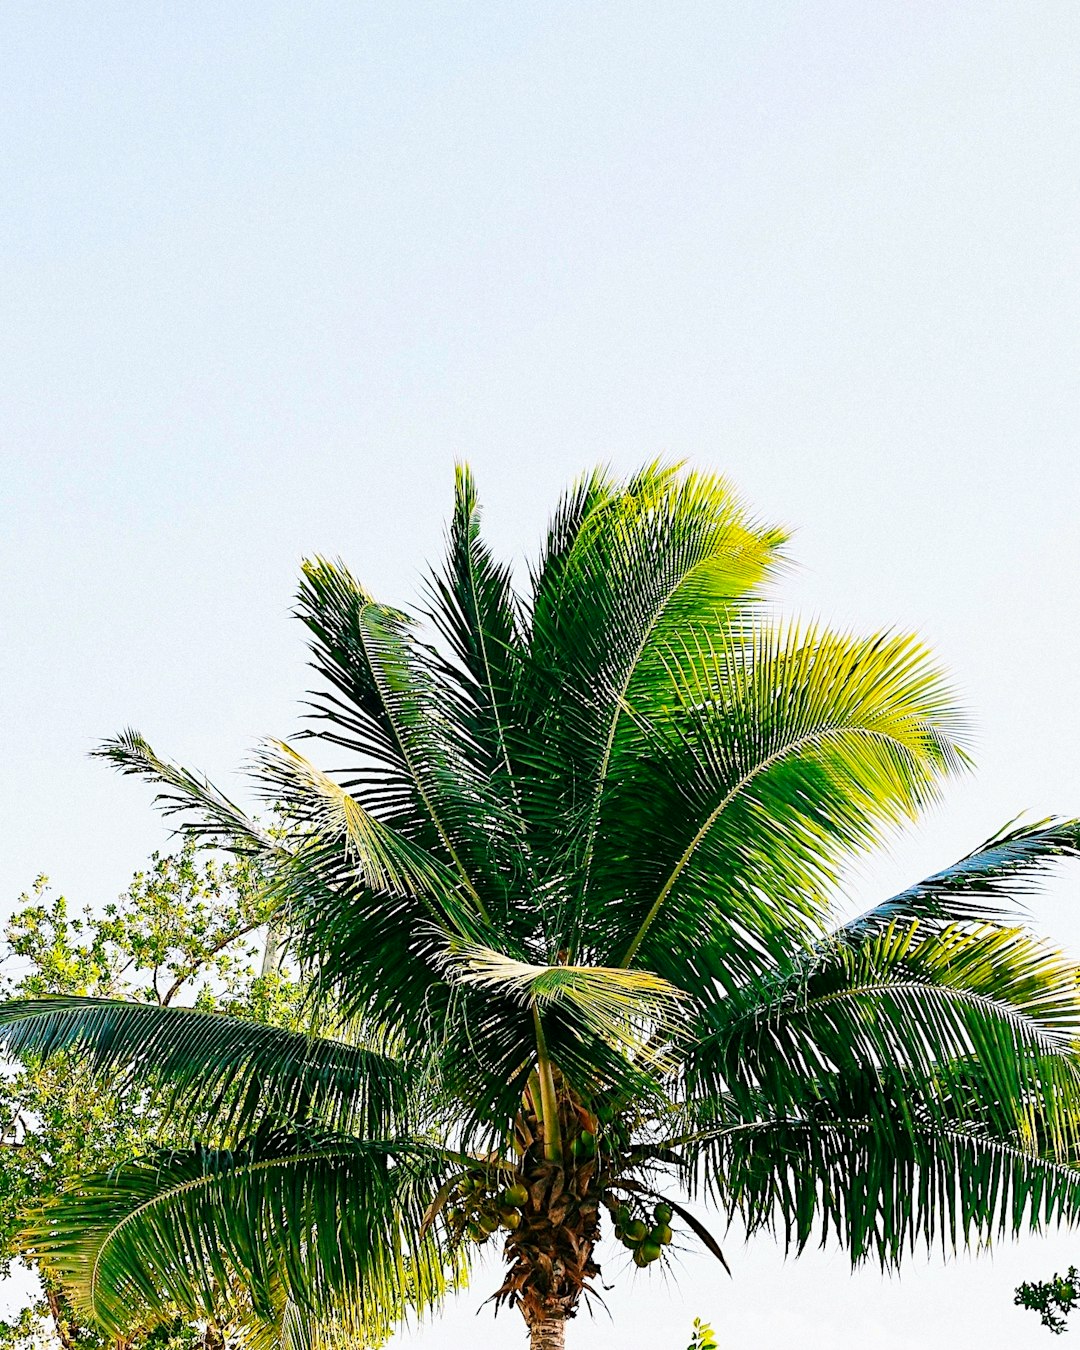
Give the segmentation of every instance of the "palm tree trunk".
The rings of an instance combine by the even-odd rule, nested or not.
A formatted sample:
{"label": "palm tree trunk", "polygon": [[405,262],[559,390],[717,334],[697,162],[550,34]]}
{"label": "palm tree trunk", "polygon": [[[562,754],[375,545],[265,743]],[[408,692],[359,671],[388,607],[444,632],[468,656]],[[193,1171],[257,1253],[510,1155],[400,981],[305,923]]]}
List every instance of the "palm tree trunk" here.
{"label": "palm tree trunk", "polygon": [[537,1317],[529,1320],[530,1350],[564,1350],[566,1319],[560,1314]]}
{"label": "palm tree trunk", "polygon": [[282,935],[270,925],[267,930],[260,974],[264,976],[275,971],[280,967],[283,953]]}

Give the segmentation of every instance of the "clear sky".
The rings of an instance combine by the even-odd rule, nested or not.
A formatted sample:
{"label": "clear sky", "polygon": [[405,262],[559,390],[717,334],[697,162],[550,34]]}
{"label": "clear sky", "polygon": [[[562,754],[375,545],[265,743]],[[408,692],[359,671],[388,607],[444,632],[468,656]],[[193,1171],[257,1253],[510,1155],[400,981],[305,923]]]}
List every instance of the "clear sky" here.
{"label": "clear sky", "polygon": [[[791,608],[861,628],[917,628],[949,664],[979,730],[978,767],[919,828],[853,870],[852,891],[862,905],[959,856],[1018,812],[1080,814],[1080,568],[1080,9],[1073,0],[636,2],[202,3],[6,0],[0,11],[0,545],[2,906],[45,870],[74,903],[105,903],[166,834],[142,789],[86,761],[90,744],[126,724],[229,783],[257,735],[291,731],[306,680],[301,632],[288,613],[301,555],[339,552],[382,598],[407,602],[441,537],[456,456],[473,461],[497,545],[518,556],[533,549],[558,488],[594,460],[628,468],[663,453],[727,472],[764,516],[795,526],[799,570],[784,587]],[[616,1320],[576,1324],[572,1346],[683,1346],[694,1314],[714,1320],[723,1346],[1036,1347],[1051,1343],[1033,1316],[1010,1306],[1013,1284],[1080,1260],[1079,1233],[1003,1247],[990,1259],[914,1263],[900,1281],[849,1271],[835,1252],[786,1263],[769,1241],[731,1242],[733,1282],[690,1253],[681,1294],[644,1275],[608,1295]],[[490,1324],[483,1279],[448,1318],[404,1343],[427,1350],[523,1340],[517,1320]],[[1080,871],[1069,872],[1035,902],[1034,921],[1080,955]]]}

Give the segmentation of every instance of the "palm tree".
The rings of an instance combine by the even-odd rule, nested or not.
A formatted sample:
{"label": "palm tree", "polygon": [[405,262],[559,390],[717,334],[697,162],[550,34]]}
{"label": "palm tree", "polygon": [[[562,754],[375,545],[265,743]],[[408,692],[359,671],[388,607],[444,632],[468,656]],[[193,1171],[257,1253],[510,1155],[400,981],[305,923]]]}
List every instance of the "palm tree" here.
{"label": "palm tree", "polygon": [[918,1243],[952,1246],[1075,1216],[1080,1210],[1080,999],[1075,968],[1010,918],[1015,900],[1053,859],[1080,851],[1077,821],[1011,827],[960,861],[846,923],[835,918],[843,866],[933,798],[944,776],[968,763],[949,686],[918,642],[901,635],[857,637],[779,621],[764,595],[784,556],[784,535],[754,521],[721,480],[654,464],[625,483],[593,472],[560,501],[523,597],[481,539],[473,479],[460,469],[445,566],[429,578],[424,627],[412,616],[374,601],[341,564],[308,562],[298,602],[320,681],[308,734],[337,758],[329,773],[287,743],[266,742],[254,766],[255,786],[283,823],[268,831],[204,778],[162,760],[138,734],[125,732],[98,753],[158,785],[160,803],[206,844],[258,854],[272,877],[289,958],[309,971],[333,1035],[301,1036],[184,1010],[75,999],[12,1003],[0,1010],[0,1037],[11,1054],[77,1051],[94,1067],[166,1092],[200,1144],[91,1178],[35,1223],[32,1240],[103,1327],[122,1329],[133,1308],[202,1307],[238,1282],[261,1316],[345,1307],[376,1324],[437,1299],[482,1244],[501,1241],[506,1275],[493,1300],[522,1311],[535,1349],[556,1347],[595,1279],[601,1224],[610,1224],[638,1268],[664,1261],[674,1238],[695,1238],[722,1260],[719,1245],[688,1206],[703,1198],[798,1250],[815,1237],[891,1264]]}

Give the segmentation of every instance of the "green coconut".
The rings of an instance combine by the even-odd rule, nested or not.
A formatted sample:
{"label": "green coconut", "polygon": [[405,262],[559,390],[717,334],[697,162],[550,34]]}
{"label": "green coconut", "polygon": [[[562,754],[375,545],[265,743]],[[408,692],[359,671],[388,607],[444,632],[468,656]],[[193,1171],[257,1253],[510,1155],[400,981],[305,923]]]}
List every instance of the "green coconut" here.
{"label": "green coconut", "polygon": [[527,1189],[522,1183],[514,1183],[503,1192],[503,1202],[509,1207],[520,1209],[526,1204],[529,1198]]}
{"label": "green coconut", "polygon": [[634,1264],[640,1268],[643,1268],[649,1264],[648,1260],[643,1255],[641,1249],[636,1249],[633,1254],[633,1258]]}
{"label": "green coconut", "polygon": [[651,1241],[647,1241],[642,1243],[637,1253],[643,1258],[646,1264],[650,1263],[658,1259],[661,1254],[661,1249],[660,1245]]}
{"label": "green coconut", "polygon": [[649,1241],[658,1245],[663,1246],[667,1245],[673,1240],[673,1231],[669,1225],[665,1224],[657,1224],[652,1230],[649,1236]]}
{"label": "green coconut", "polygon": [[648,1234],[648,1230],[644,1222],[639,1219],[635,1219],[625,1225],[625,1230],[628,1238],[634,1242],[640,1242],[644,1240]]}
{"label": "green coconut", "polygon": [[673,1211],[671,1206],[665,1203],[659,1203],[654,1208],[653,1214],[655,1219],[658,1224],[669,1224],[673,1216]]}

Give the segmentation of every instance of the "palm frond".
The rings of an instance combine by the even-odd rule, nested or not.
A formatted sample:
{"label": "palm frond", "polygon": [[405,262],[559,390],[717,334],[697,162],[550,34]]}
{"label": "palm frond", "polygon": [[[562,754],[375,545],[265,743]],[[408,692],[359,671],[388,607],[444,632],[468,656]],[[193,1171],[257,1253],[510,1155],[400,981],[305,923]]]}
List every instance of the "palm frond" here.
{"label": "palm frond", "polygon": [[279,855],[285,851],[283,844],[233,802],[205,776],[183,768],[159,756],[138,732],[128,729],[98,746],[91,754],[116,766],[121,773],[140,777],[157,785],[159,790],[154,800],[165,815],[185,814],[188,818],[180,825],[185,833],[234,852]]}
{"label": "palm frond", "polygon": [[511,792],[515,789],[510,753],[514,692],[521,666],[520,603],[513,591],[510,567],[496,562],[480,531],[480,511],[475,482],[467,465],[457,464],[455,475],[455,500],[448,541],[448,554],[443,571],[432,573],[428,585],[432,606],[430,616],[453,656],[446,675],[460,685],[468,704],[468,726],[478,746],[486,747],[490,772],[499,774]]}
{"label": "palm frond", "polygon": [[911,1104],[917,1100],[926,1120],[952,1126],[976,1120],[1002,1134],[1060,1157],[1072,1156],[1080,1141],[1080,987],[1076,967],[1043,942],[1022,930],[987,926],[973,930],[954,927],[925,934],[910,920],[853,949],[841,943],[772,985],[745,990],[708,1010],[704,1021],[717,1027],[687,1055],[688,1095],[709,1099],[727,1093],[741,1117],[766,1104],[777,1115],[798,1116],[828,1100],[842,1104],[855,1084],[860,1091],[900,1092]]}
{"label": "palm frond", "polygon": [[286,1297],[308,1316],[358,1298],[361,1313],[379,1323],[399,1319],[410,1300],[422,1307],[440,1300],[456,1267],[431,1233],[419,1238],[425,1198],[441,1176],[442,1161],[429,1150],[405,1141],[366,1144],[348,1137],[263,1130],[231,1150],[196,1148],[121,1165],[104,1174],[85,1178],[35,1217],[27,1233],[32,1252],[59,1275],[85,1316],[109,1335],[121,1335],[133,1322],[177,1306],[193,1315],[212,1315],[223,1288],[240,1279],[258,1316],[272,1320]]}
{"label": "palm frond", "polygon": [[[656,653],[671,636],[703,622],[717,624],[756,589],[767,574],[781,537],[752,523],[725,481],[656,464],[647,467],[621,490],[598,478],[591,479],[554,530],[560,545],[535,575],[531,604],[529,653],[519,694],[522,724],[528,729],[531,824],[540,836],[553,830],[565,849],[568,834],[577,871],[572,888],[587,888],[600,804],[620,723],[635,700],[634,688],[655,682]],[[564,942],[576,947],[578,938],[570,932]],[[566,914],[576,924],[574,906]]]}
{"label": "palm frond", "polygon": [[404,1126],[408,1093],[406,1067],[378,1052],[320,1036],[302,1034],[229,1016],[185,1008],[84,997],[58,997],[12,1001],[0,1005],[0,1047],[12,1057],[45,1057],[75,1051],[94,1072],[103,1076],[122,1074],[138,1085],[162,1087],[171,1097],[173,1118],[225,1130],[266,1115],[279,1120],[313,1119],[377,1137]]}
{"label": "palm frond", "polygon": [[321,738],[346,748],[377,765],[386,787],[396,791],[400,812],[405,814],[415,807],[415,789],[393,722],[387,711],[371,660],[361,618],[373,599],[342,562],[318,557],[304,560],[296,613],[311,634],[310,648],[313,667],[329,687],[313,691],[311,709]]}
{"label": "palm frond", "polygon": [[672,1041],[682,1035],[686,996],[667,981],[647,971],[567,965],[539,965],[522,961],[490,948],[452,938],[447,941],[446,966],[451,978],[460,983],[501,992],[525,1007],[571,1009],[588,1029],[633,1058],[669,1062]]}
{"label": "palm frond", "polygon": [[948,686],[919,643],[906,637],[852,638],[788,627],[732,640],[723,634],[670,647],[670,694],[618,749],[594,868],[600,893],[646,897],[637,903],[606,907],[593,916],[597,929],[606,924],[621,963],[640,962],[706,998],[716,979],[736,982],[761,972],[763,953],[775,961],[821,931],[840,862],[932,798],[942,775],[966,762]]}
{"label": "palm frond", "polygon": [[850,942],[876,935],[900,919],[917,919],[923,923],[981,922],[1005,918],[1016,912],[1020,897],[1030,892],[1039,876],[1060,858],[1080,857],[1080,820],[1048,820],[1014,828],[1012,822],[967,856],[869,910],[840,927],[834,935]]}
{"label": "palm frond", "polygon": [[895,1268],[906,1254],[938,1247],[946,1254],[1061,1223],[1074,1224],[1080,1217],[1080,1165],[1043,1156],[978,1128],[939,1128],[911,1117],[897,1100],[887,1111],[819,1119],[767,1119],[730,1127],[716,1136],[709,1153],[709,1187],[717,1203],[742,1221],[750,1234],[763,1230],[779,1234],[789,1250],[802,1251],[813,1239],[823,1246],[837,1240],[856,1264],[871,1258]]}
{"label": "palm frond", "polygon": [[413,897],[424,901],[432,918],[457,926],[470,916],[459,878],[441,860],[381,822],[341,785],[284,742],[269,740],[263,744],[257,763],[263,793],[279,804],[303,830],[301,847],[341,851],[346,867],[364,889],[396,897]]}

